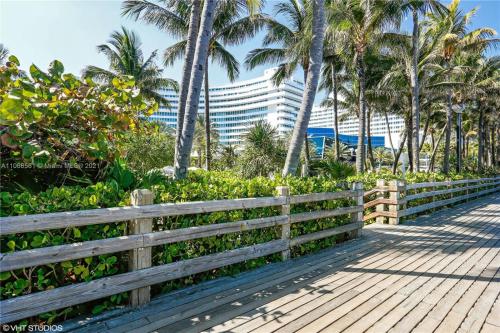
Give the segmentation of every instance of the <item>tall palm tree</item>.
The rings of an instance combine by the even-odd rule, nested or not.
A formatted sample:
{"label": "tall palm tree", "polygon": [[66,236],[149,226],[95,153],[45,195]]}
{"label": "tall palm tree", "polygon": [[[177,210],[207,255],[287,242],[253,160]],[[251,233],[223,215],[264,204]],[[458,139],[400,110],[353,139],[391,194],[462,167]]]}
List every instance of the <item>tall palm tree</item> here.
{"label": "tall palm tree", "polygon": [[157,51],[155,51],[146,59],[144,59],[140,40],[134,32],[122,27],[122,30],[113,32],[107,44],[97,46],[98,52],[104,54],[107,58],[109,62],[109,70],[90,65],[83,70],[82,76],[91,78],[104,84],[111,84],[114,78],[125,75],[133,77],[136,85],[145,97],[153,99],[160,104],[165,106],[169,106],[168,100],[160,94],[160,90],[168,88],[178,89],[178,85],[176,81],[162,77],[163,70],[156,65],[155,62]]}
{"label": "tall palm tree", "polygon": [[419,86],[418,66],[419,60],[419,32],[420,28],[419,19],[419,14],[425,15],[429,11],[438,11],[443,12],[446,8],[436,0],[402,0],[402,10],[405,12],[411,12],[412,20],[411,54],[410,76],[411,96],[412,101],[411,105],[412,109],[412,123],[413,125],[411,138],[413,151],[409,152],[412,156],[415,171],[419,171],[419,142],[420,120],[420,106],[419,97],[420,93]]}
{"label": "tall palm tree", "polygon": [[[186,0],[171,0],[158,2],[154,2],[146,0],[125,0],[122,6],[122,15],[134,18],[156,26],[161,30],[165,30],[174,37],[181,38],[186,38],[184,62],[177,109],[176,142],[175,156],[177,157],[184,120],[185,107],[193,63],[196,43],[199,27],[199,19],[202,4],[201,0],[194,0],[190,2]],[[189,22],[187,28],[186,27],[186,22]]]}
{"label": "tall palm tree", "polygon": [[335,42],[334,34],[329,34],[328,29],[326,33],[325,48],[323,58],[324,65],[322,72],[322,81],[320,85],[320,89],[323,89],[329,92],[329,96],[322,102],[322,106],[332,108],[334,116],[334,151],[335,157],[338,161],[340,157],[340,145],[338,129],[339,124],[338,119],[338,108],[339,86],[346,78],[346,76],[342,74],[345,66],[342,58],[335,48],[336,47]]}
{"label": "tall palm tree", "polygon": [[[184,70],[182,83],[183,91],[180,95],[178,120],[177,125],[175,176],[177,179],[186,177],[191,147],[192,147],[196,116],[206,60],[208,56],[210,33],[212,29],[214,11],[217,5],[223,3],[232,3],[236,6],[247,8],[252,15],[261,5],[261,0],[234,0],[222,1],[208,0],[203,2],[203,11],[198,15],[202,0],[185,1],[169,0],[152,2],[147,0],[128,0],[129,6],[124,8],[124,14],[130,13],[131,15],[144,20],[170,32],[172,24],[176,30],[179,22],[177,15],[171,15],[170,8],[176,8],[180,2],[179,8],[183,8],[185,12],[190,11],[189,27],[187,39],[191,42],[186,45]],[[165,4],[161,7],[157,2]]]}
{"label": "tall palm tree", "polygon": [[[259,13],[245,17],[243,12],[244,8],[240,8],[230,1],[216,7],[213,26],[210,37],[207,62],[205,67],[204,78],[204,94],[206,127],[205,134],[205,141],[207,142],[205,156],[205,169],[210,169],[211,154],[210,143],[210,110],[209,87],[208,60],[211,59],[212,63],[217,62],[225,71],[231,83],[239,76],[239,62],[226,47],[228,45],[237,45],[244,42],[246,39],[254,37],[266,21],[266,16]],[[176,60],[183,58],[189,40],[185,39],[178,42],[165,50],[164,61],[167,66],[173,65]],[[189,30],[186,25],[185,30]]]}
{"label": "tall palm tree", "polygon": [[460,102],[469,104],[478,115],[477,120],[477,128],[478,152],[477,167],[479,171],[483,170],[485,159],[485,143],[487,135],[486,130],[488,123],[494,124],[498,119],[497,105],[500,92],[500,57],[497,56],[486,59],[479,54],[474,52],[465,57],[465,59],[457,59],[466,69],[461,78],[464,83],[456,93],[456,98],[460,99]]}
{"label": "tall palm tree", "polygon": [[[451,72],[453,65],[453,61],[461,52],[470,50],[481,51],[499,40],[490,39],[497,33],[492,28],[480,28],[469,31],[470,18],[474,15],[477,9],[474,9],[464,14],[459,8],[460,0],[452,0],[446,12],[429,13],[430,23],[430,29],[434,35],[439,53],[441,59],[445,68]],[[448,88],[446,101],[447,107],[447,129],[445,135],[445,143],[443,165],[443,172],[447,174],[450,169],[450,150],[453,110],[453,88]]]}
{"label": "tall palm tree", "polygon": [[187,176],[187,169],[189,165],[189,160],[193,142],[196,118],[198,111],[199,101],[204,72],[207,64],[208,52],[210,44],[210,37],[213,25],[217,2],[214,0],[205,0],[201,17],[199,30],[197,38],[192,70],[190,79],[189,90],[187,97],[183,125],[174,167],[174,177],[181,180]]}
{"label": "tall palm tree", "polygon": [[366,79],[367,81],[366,73],[365,54],[368,47],[378,42],[382,33],[382,28],[390,23],[394,23],[399,19],[400,9],[399,4],[393,1],[377,0],[337,0],[331,2],[329,19],[332,26],[338,31],[339,39],[344,45],[344,49],[348,51],[346,54],[354,54],[354,62],[351,66],[354,68],[359,86],[359,98],[358,102],[359,106],[358,119],[359,119],[358,144],[356,155],[356,169],[358,173],[364,172],[365,155],[364,139],[366,135]]}
{"label": "tall palm tree", "polygon": [[284,167],[282,172],[284,176],[295,173],[300,159],[300,154],[306,133],[319,82],[323,56],[323,46],[325,26],[324,0],[313,0],[312,11],[311,43],[308,58],[308,66],[302,103],[300,108],[292,134]]}

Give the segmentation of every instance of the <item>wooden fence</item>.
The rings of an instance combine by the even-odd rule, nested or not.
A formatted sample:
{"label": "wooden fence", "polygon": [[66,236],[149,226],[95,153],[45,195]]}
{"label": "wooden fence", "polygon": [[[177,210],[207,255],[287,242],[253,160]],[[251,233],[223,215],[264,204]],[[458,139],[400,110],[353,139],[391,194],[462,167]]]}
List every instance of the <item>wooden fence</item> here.
{"label": "wooden fence", "polygon": [[[363,226],[363,185],[355,182],[351,190],[338,192],[316,193],[301,195],[290,195],[287,187],[278,187],[279,196],[169,204],[153,204],[153,194],[147,190],[135,190],[130,197],[134,206],[33,215],[6,217],[0,219],[0,235],[5,235],[117,222],[128,221],[128,236],[89,241],[0,254],[0,272],[8,271],[129,250],[129,272],[114,275],[4,300],[0,302],[0,322],[5,323],[117,294],[131,290],[130,302],[133,307],[150,302],[150,285],[160,283],[280,252],[284,261],[290,257],[290,248],[311,241],[344,233],[359,235]],[[213,236],[279,226],[282,231],[280,239],[195,258],[152,267],[151,247]],[[268,207],[281,206],[281,215],[240,221],[153,232],[153,218]],[[337,216],[351,214],[351,222],[341,226],[290,238],[290,225],[312,220]],[[290,205],[347,198],[354,199],[354,205],[336,209],[290,214]]]}
{"label": "wooden fence", "polygon": [[384,180],[378,180],[375,188],[365,193],[365,197],[370,196],[376,196],[376,198],[364,203],[364,208],[369,209],[374,207],[375,211],[367,213],[364,217],[364,221],[375,219],[377,223],[384,223],[387,217],[389,224],[399,224],[401,218],[413,216],[424,212],[463,201],[465,201],[500,190],[500,177],[492,178],[470,179],[453,181],[431,182],[407,184],[403,181],[398,180],[392,181],[386,184]]}

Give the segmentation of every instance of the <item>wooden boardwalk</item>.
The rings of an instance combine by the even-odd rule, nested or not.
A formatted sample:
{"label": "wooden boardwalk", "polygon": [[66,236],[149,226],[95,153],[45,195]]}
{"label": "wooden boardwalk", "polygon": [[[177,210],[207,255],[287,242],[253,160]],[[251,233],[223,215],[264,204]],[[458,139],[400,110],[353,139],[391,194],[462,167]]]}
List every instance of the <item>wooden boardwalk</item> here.
{"label": "wooden boardwalk", "polygon": [[93,320],[88,326],[66,324],[66,330],[93,332],[256,332],[411,332],[500,332],[500,193],[438,212],[402,225],[371,225],[363,229],[363,237],[315,254],[284,262],[273,264],[233,277],[222,278],[185,289],[154,299],[146,306],[138,310],[118,313],[100,321]]}

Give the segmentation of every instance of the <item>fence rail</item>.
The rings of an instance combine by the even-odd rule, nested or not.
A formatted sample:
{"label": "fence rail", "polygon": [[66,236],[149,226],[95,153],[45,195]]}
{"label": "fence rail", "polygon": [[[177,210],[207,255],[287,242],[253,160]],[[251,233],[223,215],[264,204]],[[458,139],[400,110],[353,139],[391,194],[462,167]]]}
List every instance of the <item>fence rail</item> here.
{"label": "fence rail", "polygon": [[[290,257],[290,248],[306,242],[344,233],[359,235],[363,224],[363,188],[361,183],[354,183],[352,190],[337,192],[316,193],[301,195],[290,195],[287,187],[278,187],[279,196],[273,197],[221,200],[153,205],[153,194],[147,190],[135,190],[131,196],[133,206],[57,213],[7,217],[0,219],[0,236],[22,233],[128,221],[129,235],[125,236],[13,252],[0,254],[0,272],[125,251],[129,251],[129,272],[123,273],[4,300],[0,302],[0,322],[5,323],[124,292],[131,291],[130,302],[133,307],[149,302],[151,285],[195,274],[268,255],[281,252],[284,260]],[[167,264],[152,267],[151,247],[202,238],[270,227],[282,227],[281,239]],[[152,218],[268,207],[281,206],[281,215],[255,219],[152,232]],[[352,217],[351,222],[341,226],[290,238],[290,224],[348,214]],[[290,214],[290,205],[336,199],[354,199],[354,204],[342,208]]]}
{"label": "fence rail", "polygon": [[[365,193],[365,197],[377,194],[376,198],[364,203],[364,209],[375,207],[377,211],[365,213],[364,222],[375,218],[377,223],[384,223],[387,217],[390,224],[398,224],[400,218],[410,216],[433,209],[478,197],[484,195],[495,192],[500,190],[500,177],[495,177],[491,178],[469,179],[455,181],[427,182],[410,184],[406,184],[401,181],[392,181],[389,186],[385,186],[385,181],[381,180],[377,181],[377,187]],[[433,200],[422,204],[413,205],[418,199]],[[385,194],[389,192],[390,197],[386,199]],[[388,188],[394,190],[388,192]],[[413,206],[408,207],[409,204]]]}

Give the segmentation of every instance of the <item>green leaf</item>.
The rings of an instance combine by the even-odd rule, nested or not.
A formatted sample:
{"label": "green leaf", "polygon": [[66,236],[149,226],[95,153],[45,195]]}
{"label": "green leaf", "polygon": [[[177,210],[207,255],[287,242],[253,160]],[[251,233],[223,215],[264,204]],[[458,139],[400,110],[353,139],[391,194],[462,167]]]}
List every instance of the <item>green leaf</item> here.
{"label": "green leaf", "polygon": [[63,65],[60,61],[56,60],[54,60],[54,61],[50,63],[48,70],[51,75],[59,77],[63,74],[64,70],[64,66]]}
{"label": "green leaf", "polygon": [[4,281],[10,278],[11,277],[11,273],[7,271],[5,272],[1,272],[0,275],[0,281]]}
{"label": "green leaf", "polygon": [[10,55],[8,59],[9,62],[13,62],[14,63],[18,66],[20,66],[20,63],[17,57],[13,55]]}
{"label": "green leaf", "polygon": [[10,250],[14,251],[15,249],[15,241],[11,240],[8,243],[7,241],[7,246]]}
{"label": "green leaf", "polygon": [[73,234],[75,238],[81,238],[81,232],[78,228],[74,228],[73,230]]}
{"label": "green leaf", "polygon": [[3,101],[0,105],[0,122],[3,123],[5,122],[10,123],[19,119],[19,115],[23,112],[22,104],[22,100],[18,97],[17,97],[11,95],[6,98]]}

